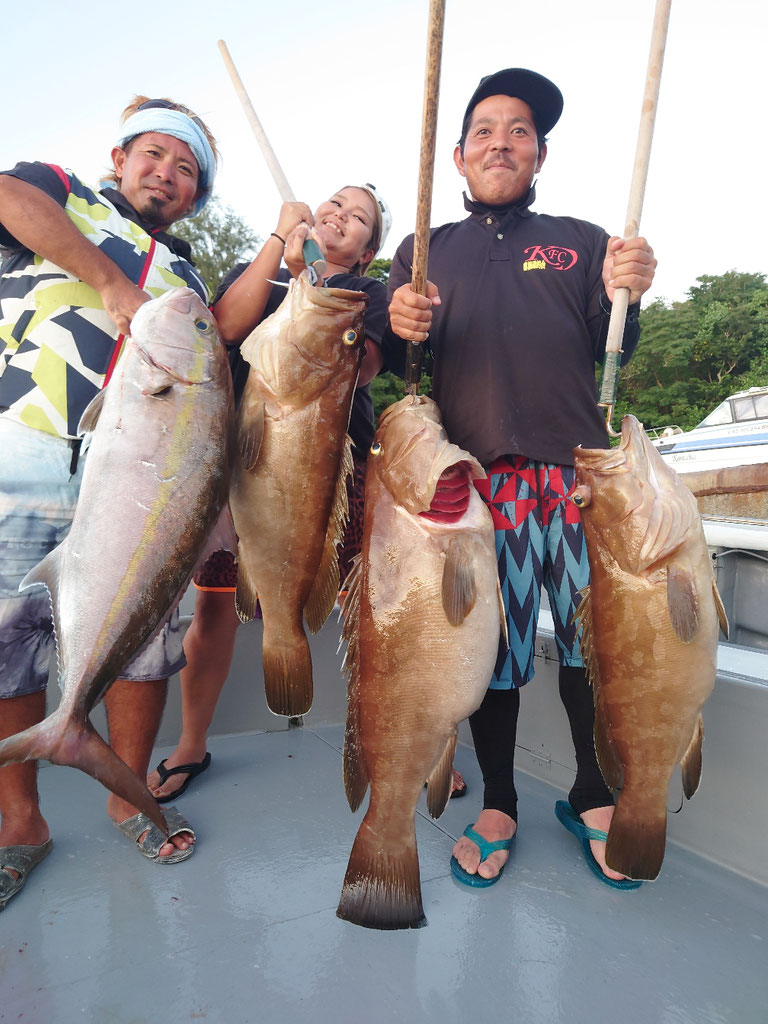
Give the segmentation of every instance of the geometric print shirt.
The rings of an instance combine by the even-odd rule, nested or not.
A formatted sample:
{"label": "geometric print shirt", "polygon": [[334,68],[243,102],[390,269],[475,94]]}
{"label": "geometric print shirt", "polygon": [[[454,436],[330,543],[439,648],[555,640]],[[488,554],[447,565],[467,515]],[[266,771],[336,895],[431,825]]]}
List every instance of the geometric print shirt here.
{"label": "geometric print shirt", "polygon": [[[67,439],[76,439],[81,415],[94,396],[105,386],[122,351],[124,338],[104,309],[99,293],[70,273],[26,249],[0,226],[0,240],[5,258],[0,275],[0,416]],[[154,297],[178,286],[192,287],[207,304],[209,290],[191,262],[175,251],[184,244],[145,222],[119,192],[109,188],[97,194],[71,173],[53,165],[21,163],[8,173],[40,188],[60,204],[80,232],[110,257],[131,281]]]}

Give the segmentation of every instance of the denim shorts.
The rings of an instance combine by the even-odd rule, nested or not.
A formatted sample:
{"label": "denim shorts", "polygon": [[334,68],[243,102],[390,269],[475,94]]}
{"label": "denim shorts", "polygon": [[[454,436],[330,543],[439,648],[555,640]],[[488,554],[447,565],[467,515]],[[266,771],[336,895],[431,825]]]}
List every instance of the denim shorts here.
{"label": "denim shorts", "polygon": [[[19,593],[18,587],[25,575],[65,538],[71,524],[82,480],[85,457],[82,453],[72,473],[73,446],[67,441],[0,416],[0,449],[2,456],[0,467],[0,698],[26,695],[46,689],[54,643],[49,594],[43,586]],[[137,680],[164,679],[185,665],[178,622],[178,609],[170,619],[123,673],[122,678]]]}

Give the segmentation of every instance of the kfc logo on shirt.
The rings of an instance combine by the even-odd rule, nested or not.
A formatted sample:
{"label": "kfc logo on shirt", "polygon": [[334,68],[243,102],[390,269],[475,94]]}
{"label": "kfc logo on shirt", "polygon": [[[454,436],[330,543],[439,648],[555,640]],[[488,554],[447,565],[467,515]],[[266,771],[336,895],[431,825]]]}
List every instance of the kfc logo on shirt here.
{"label": "kfc logo on shirt", "polygon": [[544,269],[549,266],[558,271],[565,271],[570,269],[578,262],[578,255],[576,251],[561,246],[553,245],[546,246],[534,245],[524,250],[525,259],[522,267],[524,271],[539,269]]}

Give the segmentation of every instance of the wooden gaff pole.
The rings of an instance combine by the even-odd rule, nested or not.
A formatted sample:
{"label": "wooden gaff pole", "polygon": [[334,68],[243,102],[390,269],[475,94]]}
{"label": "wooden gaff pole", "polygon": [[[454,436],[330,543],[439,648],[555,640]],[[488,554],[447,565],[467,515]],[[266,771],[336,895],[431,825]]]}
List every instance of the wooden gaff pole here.
{"label": "wooden gaff pole", "polygon": [[[650,49],[633,172],[631,182],[624,238],[633,238],[638,236],[649,164],[651,145],[654,128],[670,10],[671,0],[657,0]],[[611,419],[616,398],[620,365],[621,347],[629,301],[629,288],[620,288],[615,291],[609,323],[599,405],[606,409],[606,426],[609,433],[613,434]]]}

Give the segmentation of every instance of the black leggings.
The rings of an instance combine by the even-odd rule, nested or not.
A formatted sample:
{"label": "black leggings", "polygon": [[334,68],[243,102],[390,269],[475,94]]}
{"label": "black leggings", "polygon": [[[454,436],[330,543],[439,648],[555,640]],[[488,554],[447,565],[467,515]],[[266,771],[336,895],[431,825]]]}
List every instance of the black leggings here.
{"label": "black leggings", "polygon": [[[514,754],[520,698],[518,689],[500,690],[489,689],[480,707],[469,719],[477,757],[484,779],[484,809],[498,809],[517,822],[517,797],[514,781]],[[583,668],[561,666],[559,670],[559,687],[560,697],[568,715],[577,763],[576,778],[569,794],[569,801],[577,815],[593,808],[613,804],[613,798],[601,775],[594,750],[593,731],[594,714],[592,691]]]}

